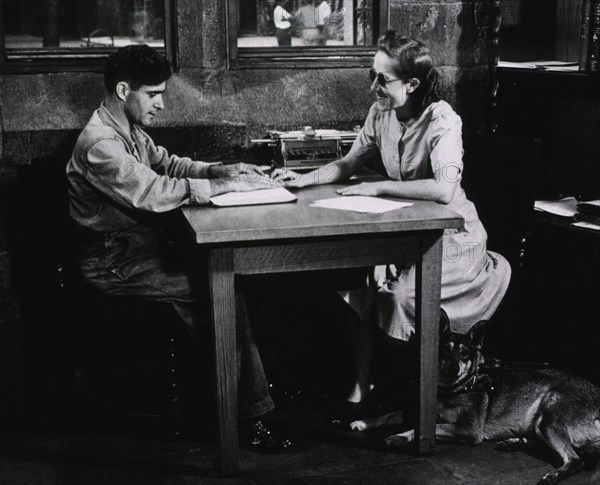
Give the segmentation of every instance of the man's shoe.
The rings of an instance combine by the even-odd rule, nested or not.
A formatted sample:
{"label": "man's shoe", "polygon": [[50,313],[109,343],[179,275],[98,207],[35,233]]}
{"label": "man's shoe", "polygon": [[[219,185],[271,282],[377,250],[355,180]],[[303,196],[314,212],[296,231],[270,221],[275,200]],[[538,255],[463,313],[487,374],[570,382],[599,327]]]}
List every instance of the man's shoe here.
{"label": "man's shoe", "polygon": [[277,436],[268,428],[264,424],[260,419],[256,418],[243,423],[240,427],[240,446],[245,449],[260,453],[266,453],[270,454],[285,453],[295,451],[294,443],[289,439]]}

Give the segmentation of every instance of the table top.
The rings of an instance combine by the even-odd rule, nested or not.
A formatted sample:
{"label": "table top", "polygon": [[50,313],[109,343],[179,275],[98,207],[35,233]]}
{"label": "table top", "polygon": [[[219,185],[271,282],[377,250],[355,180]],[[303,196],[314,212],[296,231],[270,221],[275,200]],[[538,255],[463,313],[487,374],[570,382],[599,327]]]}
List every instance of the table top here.
{"label": "table top", "polygon": [[215,244],[317,237],[447,229],[463,227],[463,218],[442,205],[431,201],[386,198],[390,200],[400,200],[413,203],[414,205],[379,214],[367,214],[350,211],[316,207],[309,205],[316,200],[342,196],[336,193],[337,189],[357,181],[341,184],[331,184],[307,187],[300,189],[290,189],[298,198],[297,202],[233,207],[192,206],[181,209],[198,244]]}

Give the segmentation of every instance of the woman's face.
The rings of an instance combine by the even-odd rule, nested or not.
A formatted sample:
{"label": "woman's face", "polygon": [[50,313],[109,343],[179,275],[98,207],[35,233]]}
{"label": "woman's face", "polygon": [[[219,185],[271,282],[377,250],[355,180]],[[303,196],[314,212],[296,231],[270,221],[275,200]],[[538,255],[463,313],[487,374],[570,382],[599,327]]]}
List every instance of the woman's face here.
{"label": "woman's face", "polygon": [[[371,89],[376,95],[378,105],[381,110],[388,110],[406,107],[409,98],[408,93],[413,91],[410,84],[400,80],[394,72],[393,61],[387,54],[382,51],[378,51],[374,59],[373,68],[377,75],[371,85]],[[383,80],[383,87],[379,80]]]}

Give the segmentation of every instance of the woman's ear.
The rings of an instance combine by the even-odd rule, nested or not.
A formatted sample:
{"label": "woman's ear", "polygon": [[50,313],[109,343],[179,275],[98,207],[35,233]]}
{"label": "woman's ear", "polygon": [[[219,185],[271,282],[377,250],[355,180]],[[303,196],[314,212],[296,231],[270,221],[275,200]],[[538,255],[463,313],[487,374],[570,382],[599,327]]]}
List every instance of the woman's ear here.
{"label": "woman's ear", "polygon": [[117,96],[120,100],[125,101],[127,96],[128,95],[130,91],[130,87],[128,83],[124,81],[122,81],[117,83],[115,90]]}
{"label": "woman's ear", "polygon": [[412,92],[416,91],[420,84],[420,80],[416,78],[411,78],[408,84],[407,92],[410,93],[414,93]]}

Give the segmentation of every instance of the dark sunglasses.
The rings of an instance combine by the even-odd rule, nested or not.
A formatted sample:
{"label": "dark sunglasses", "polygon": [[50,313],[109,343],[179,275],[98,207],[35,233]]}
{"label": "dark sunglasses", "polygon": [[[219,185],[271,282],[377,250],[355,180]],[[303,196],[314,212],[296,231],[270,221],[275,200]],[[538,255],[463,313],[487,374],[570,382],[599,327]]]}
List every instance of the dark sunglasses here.
{"label": "dark sunglasses", "polygon": [[371,82],[371,83],[376,80],[377,80],[377,82],[381,87],[385,87],[387,83],[393,83],[391,82],[401,81],[401,79],[386,79],[384,75],[382,73],[378,73],[375,69],[371,68],[369,70],[369,75]]}

